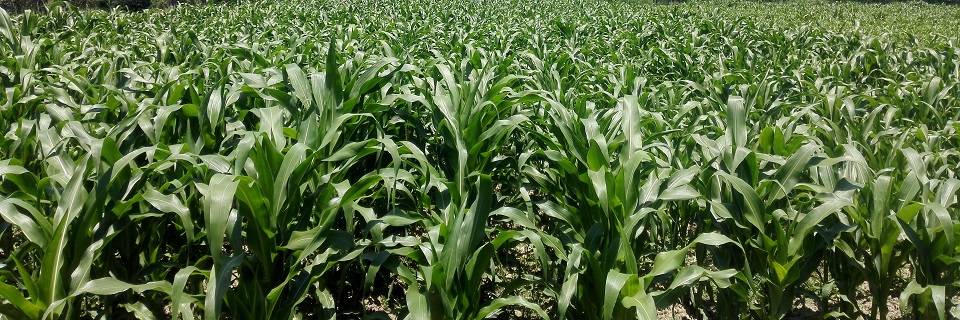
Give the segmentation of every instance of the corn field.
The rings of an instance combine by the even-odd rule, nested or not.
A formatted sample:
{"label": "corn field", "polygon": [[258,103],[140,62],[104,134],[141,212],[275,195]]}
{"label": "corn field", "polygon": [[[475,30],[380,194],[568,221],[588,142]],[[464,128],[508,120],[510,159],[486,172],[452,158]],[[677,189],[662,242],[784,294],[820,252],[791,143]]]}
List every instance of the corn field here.
{"label": "corn field", "polygon": [[607,0],[258,0],[134,13],[82,10],[58,3],[41,12],[0,15],[0,319],[477,319],[486,318],[603,319],[960,318],[960,7],[912,3],[881,5],[802,1],[773,4],[728,1],[659,5]]}

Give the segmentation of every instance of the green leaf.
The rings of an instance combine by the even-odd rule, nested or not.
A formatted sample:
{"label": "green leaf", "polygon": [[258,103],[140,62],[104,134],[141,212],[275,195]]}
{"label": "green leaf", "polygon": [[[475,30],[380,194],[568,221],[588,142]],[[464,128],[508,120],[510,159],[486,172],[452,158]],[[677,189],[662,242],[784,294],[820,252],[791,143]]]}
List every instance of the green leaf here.
{"label": "green leaf", "polygon": [[701,168],[698,166],[694,166],[689,168],[684,169],[673,172],[670,177],[662,187],[666,191],[684,186],[686,186],[701,172]]}
{"label": "green leaf", "polygon": [[797,224],[792,237],[790,238],[788,251],[790,255],[796,254],[801,247],[811,229],[817,225],[829,215],[838,212],[841,208],[852,205],[851,201],[841,198],[829,198],[825,203],[815,208],[803,216]]}
{"label": "green leaf", "polygon": [[957,232],[955,231],[956,219],[957,214],[951,216],[950,212],[939,203],[933,202],[929,202],[926,206],[934,219],[931,219],[942,231],[946,239],[947,248],[955,248],[955,235]]}
{"label": "green leaf", "polygon": [[741,179],[723,172],[717,172],[716,174],[731,185],[738,192],[743,196],[743,202],[745,207],[740,208],[745,219],[758,230],[764,230],[764,218],[766,209],[759,196],[754,189]]}
{"label": "green leaf", "polygon": [[651,277],[671,272],[677,269],[684,263],[686,255],[688,252],[687,248],[676,250],[672,250],[658,253],[655,258],[652,270],[645,277]]}
{"label": "green leaf", "polygon": [[259,132],[266,135],[267,138],[275,145],[277,149],[283,149],[286,145],[287,141],[283,133],[284,125],[283,126],[284,120],[285,110],[279,107],[272,107],[268,108],[261,108],[252,110],[251,112],[260,118],[259,125]]}
{"label": "green leaf", "polygon": [[700,196],[700,194],[697,190],[692,187],[688,185],[684,185],[678,187],[666,189],[658,196],[659,199],[667,201],[682,201],[687,200],[694,199]]}
{"label": "green leaf", "polygon": [[208,245],[215,265],[219,265],[223,247],[223,238],[226,233],[230,212],[232,209],[235,193],[238,183],[233,176],[220,174],[215,174],[211,180],[209,185],[206,190],[200,189],[204,196],[203,205],[205,225]]}
{"label": "green leaf", "polygon": [[689,285],[699,280],[707,271],[701,267],[694,265],[686,267],[682,268],[675,277],[668,288],[670,290]]}
{"label": "green leaf", "polygon": [[272,214],[269,220],[269,229],[274,231],[277,227],[277,220],[284,221],[289,220],[282,211],[284,203],[288,200],[287,191],[288,187],[292,185],[297,188],[300,181],[290,181],[293,173],[306,159],[308,149],[305,144],[298,143],[289,148],[284,156],[279,169],[274,178],[273,183],[271,202]]}
{"label": "green leaf", "polygon": [[232,270],[242,262],[243,255],[233,255],[224,260],[220,263],[213,266],[210,273],[209,281],[206,287],[206,294],[204,306],[204,318],[209,319],[220,319],[221,307],[223,301],[223,297],[226,293],[231,281],[233,274]]}
{"label": "green leaf", "polygon": [[908,305],[911,301],[911,297],[915,295],[919,295],[923,294],[929,290],[929,287],[925,287],[917,283],[916,279],[912,279],[903,290],[899,296],[900,306],[901,310],[909,310]]}
{"label": "green leaf", "polygon": [[180,219],[180,221],[185,229],[187,240],[192,243],[195,237],[193,222],[189,209],[184,205],[182,203],[179,198],[174,195],[165,195],[152,188],[148,188],[143,194],[143,198],[153,206],[162,212],[176,214]]}
{"label": "green leaf", "polygon": [[19,212],[11,202],[7,201],[8,199],[0,195],[0,218],[15,226],[20,229],[29,241],[35,243],[41,247],[45,247],[49,241],[48,235],[42,230],[38,224],[34,222],[31,218]]}
{"label": "green leaf", "polygon": [[771,261],[771,265],[773,266],[775,273],[777,277],[775,283],[780,284],[784,283],[788,275],[789,271],[788,267],[792,267],[792,262],[786,266],[784,266],[775,261]]}
{"label": "green leaf", "polygon": [[550,201],[543,202],[537,203],[538,208],[544,212],[548,216],[553,217],[560,220],[564,222],[575,230],[582,230],[580,224],[579,217],[575,215],[562,206],[554,202]]}
{"label": "green leaf", "polygon": [[[71,223],[81,211],[88,192],[83,187],[83,183],[86,179],[88,155],[76,167],[64,191],[53,219],[57,227],[53,237],[45,248],[40,270],[40,277],[37,284],[41,294],[39,302],[48,305],[66,296],[64,285],[65,273],[64,266],[68,263],[65,251],[71,239],[69,231]],[[51,312],[52,308],[46,311]]]}
{"label": "green leaf", "polygon": [[623,119],[621,123],[622,130],[626,143],[626,147],[623,151],[624,154],[633,154],[642,148],[643,141],[641,120],[640,113],[641,108],[636,95],[628,95],[618,100]]}
{"label": "green leaf", "polygon": [[512,305],[524,307],[533,311],[543,319],[549,319],[549,317],[543,309],[539,305],[532,303],[521,297],[515,296],[511,296],[509,297],[504,297],[495,299],[486,306],[480,309],[475,319],[483,319],[488,317],[491,313],[504,307]]}
{"label": "green leaf", "polygon": [[329,41],[325,67],[325,85],[330,91],[333,94],[335,103],[339,106],[343,101],[343,95],[344,91],[339,70],[339,55],[336,49],[334,41]]}
{"label": "green leaf", "polygon": [[925,206],[921,203],[913,203],[908,205],[904,206],[896,213],[896,217],[904,221],[908,222],[913,220]]}
{"label": "green leaf", "polygon": [[13,32],[17,31],[14,27],[14,25],[7,12],[7,11],[0,7],[0,32],[4,37],[7,43],[12,45],[20,41],[15,37]]}
{"label": "green leaf", "polygon": [[632,296],[624,298],[622,304],[627,308],[636,307],[636,319],[643,320],[647,320],[658,319],[656,306],[653,298],[649,295],[642,291]]}
{"label": "green leaf", "polygon": [[817,146],[808,144],[803,146],[792,155],[776,172],[775,177],[779,183],[781,189],[774,193],[771,200],[779,199],[787,195],[792,191],[799,181],[799,175],[808,165],[814,154],[818,150]]}
{"label": "green leaf", "polygon": [[402,226],[406,226],[417,222],[418,220],[411,217],[405,213],[401,210],[395,208],[387,213],[387,214],[380,218],[380,220],[389,225],[398,227]]}
{"label": "green leaf", "polygon": [[131,290],[140,293],[150,290],[166,289],[164,291],[169,292],[171,288],[169,283],[164,281],[156,281],[138,285],[134,285],[112,278],[101,278],[86,282],[77,289],[71,296],[75,296],[86,293],[97,295],[114,295],[127,290]]}
{"label": "green leaf", "polygon": [[946,320],[946,306],[947,300],[945,287],[940,285],[930,285],[931,297],[935,306],[937,315],[940,320]]}
{"label": "green leaf", "polygon": [[576,292],[580,273],[579,268],[582,254],[584,251],[582,246],[576,243],[572,246],[565,269],[564,281],[561,287],[561,291],[557,301],[558,307],[558,319],[566,319],[566,313]]}
{"label": "green leaf", "polygon": [[726,107],[726,135],[731,144],[736,147],[745,147],[747,142],[747,133],[748,129],[746,123],[748,111],[744,104],[744,99],[739,96],[729,96]]}
{"label": "green leaf", "polygon": [[152,312],[146,305],[141,302],[136,302],[132,303],[128,303],[122,304],[125,310],[133,314],[135,318],[139,319],[148,320],[156,319]]}
{"label": "green leaf", "polygon": [[350,186],[350,187],[343,195],[341,202],[343,204],[348,204],[353,202],[359,198],[363,195],[369,192],[377,184],[382,180],[381,175],[371,174],[362,178]]}
{"label": "green leaf", "polygon": [[300,67],[295,64],[286,64],[285,66],[288,78],[289,81],[293,90],[293,94],[301,103],[303,108],[312,108],[313,100],[313,96],[310,87],[310,83],[306,75]]}
{"label": "green leaf", "polygon": [[719,246],[725,244],[731,243],[743,250],[743,248],[741,244],[737,242],[722,234],[714,232],[700,234],[694,239],[692,243],[700,243],[706,245],[715,246]]}
{"label": "green leaf", "polygon": [[22,174],[30,172],[21,166],[17,165],[10,165],[11,159],[6,159],[4,160],[0,160],[0,179],[3,179],[7,175],[17,175]]}
{"label": "green leaf", "polygon": [[468,257],[472,255],[480,242],[486,235],[484,231],[490,211],[493,190],[491,176],[480,174],[477,181],[477,198],[467,211],[455,217],[454,223],[449,234],[454,235],[445,245],[441,254],[442,264],[446,270],[445,287],[449,288],[453,283],[455,275],[464,268]]}
{"label": "green leaf", "polygon": [[610,270],[607,274],[605,282],[604,296],[602,308],[603,312],[603,319],[607,320],[612,319],[615,306],[618,302],[621,291],[628,281],[637,277],[634,275],[621,273],[615,270]]}
{"label": "green leaf", "polygon": [[38,319],[42,310],[36,305],[28,301],[18,289],[0,281],[0,295],[5,301],[10,303],[26,316],[31,319]]}
{"label": "green leaf", "polygon": [[194,319],[194,315],[191,306],[197,300],[185,293],[185,288],[190,276],[194,273],[200,271],[196,267],[190,266],[179,271],[175,274],[170,297],[171,314],[177,319]]}
{"label": "green leaf", "polygon": [[410,320],[428,319],[432,319],[426,296],[420,293],[417,283],[413,283],[407,288],[406,297],[407,308],[409,313],[406,318]]}

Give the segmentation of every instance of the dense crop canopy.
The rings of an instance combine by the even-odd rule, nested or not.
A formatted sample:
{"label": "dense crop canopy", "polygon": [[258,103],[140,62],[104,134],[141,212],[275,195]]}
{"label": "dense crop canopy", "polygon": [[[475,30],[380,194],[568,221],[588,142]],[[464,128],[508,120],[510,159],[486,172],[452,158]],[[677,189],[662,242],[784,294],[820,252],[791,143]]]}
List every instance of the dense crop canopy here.
{"label": "dense crop canopy", "polygon": [[872,5],[798,1],[776,4],[721,2],[651,5],[615,1],[529,0],[278,1],[266,0],[133,13],[86,11],[63,6],[13,16],[0,15],[0,319],[79,318],[227,318],[248,319],[339,318],[476,319],[488,317],[591,319],[667,318],[681,309],[690,317],[776,319],[812,311],[818,317],[878,319],[902,315],[933,319],[960,318],[960,59],[958,7],[917,4]]}

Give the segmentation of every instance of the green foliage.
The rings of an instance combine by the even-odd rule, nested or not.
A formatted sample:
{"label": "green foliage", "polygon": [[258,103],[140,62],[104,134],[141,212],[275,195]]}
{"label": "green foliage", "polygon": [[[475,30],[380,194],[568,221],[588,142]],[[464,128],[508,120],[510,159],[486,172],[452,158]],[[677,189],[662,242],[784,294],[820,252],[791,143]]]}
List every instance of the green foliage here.
{"label": "green foliage", "polygon": [[215,0],[0,0],[0,8],[4,9],[11,13],[21,13],[27,10],[36,11],[43,11],[52,6],[58,6],[66,4],[83,9],[95,9],[108,11],[116,9],[124,11],[141,11],[149,8],[160,9],[182,5],[217,3],[223,1]]}
{"label": "green foliage", "polygon": [[[826,2],[689,2],[667,5],[612,1],[520,0],[266,1],[139,12],[82,10],[65,4],[15,15],[0,13],[0,319],[219,318],[259,319],[332,318],[478,319],[496,317],[580,319],[652,319],[680,305],[694,318],[781,319],[792,315],[805,301],[817,304],[818,317],[886,319],[895,313],[925,319],[960,318],[960,50],[957,36],[958,8],[912,3],[884,5]],[[144,6],[142,2],[111,2],[110,6]]]}

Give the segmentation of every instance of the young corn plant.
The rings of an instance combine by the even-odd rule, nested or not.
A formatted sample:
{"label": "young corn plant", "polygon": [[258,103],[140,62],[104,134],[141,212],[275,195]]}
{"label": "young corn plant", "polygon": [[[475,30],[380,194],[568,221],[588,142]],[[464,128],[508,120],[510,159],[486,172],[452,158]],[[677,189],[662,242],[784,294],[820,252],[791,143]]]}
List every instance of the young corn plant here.
{"label": "young corn plant", "polygon": [[[716,264],[743,270],[737,275],[736,299],[754,299],[758,293],[764,298],[759,305],[750,304],[751,313],[761,317],[782,318],[789,312],[800,287],[820,265],[820,260],[826,246],[834,241],[826,226],[828,221],[847,220],[841,209],[852,205],[848,192],[857,187],[848,181],[838,179],[829,163],[814,161],[819,146],[810,142],[782,151],[790,157],[780,159],[751,150],[752,138],[748,124],[749,107],[741,97],[734,96],[729,99],[725,111],[726,120],[725,135],[713,141],[701,138],[705,147],[715,157],[712,177],[706,187],[711,197],[710,202],[716,225],[721,233],[742,244],[746,244],[743,258],[720,260]],[[783,145],[784,141],[775,139],[772,143]]]}
{"label": "young corn plant", "polygon": [[511,209],[493,202],[494,186],[490,175],[496,170],[507,170],[495,155],[515,128],[528,118],[518,111],[520,96],[510,87],[518,78],[514,76],[500,77],[496,71],[504,62],[478,49],[454,71],[442,60],[425,73],[410,73],[417,93],[397,97],[411,108],[425,108],[424,113],[435,127],[418,128],[417,132],[435,132],[439,139],[437,148],[423,150],[415,145],[408,145],[417,164],[416,171],[427,179],[421,189],[428,214],[417,223],[425,229],[426,237],[414,247],[420,252],[411,252],[405,257],[418,262],[419,267],[411,271],[398,272],[407,284],[407,305],[409,318],[458,319],[482,318],[507,305],[519,305],[530,309],[543,317],[547,317],[542,308],[518,296],[509,296],[486,301],[479,288],[492,268],[490,264],[501,246],[520,238],[489,239],[488,224],[491,216]]}
{"label": "young corn plant", "polygon": [[[730,239],[719,234],[702,234],[685,246],[656,254],[652,266],[640,264],[644,256],[655,252],[649,244],[654,241],[646,231],[652,213],[667,209],[666,203],[686,201],[700,197],[699,193],[688,185],[699,168],[676,170],[661,167],[662,161],[646,149],[650,133],[645,130],[644,123],[654,120],[641,109],[637,96],[627,96],[619,101],[617,107],[604,112],[583,108],[587,115],[580,115],[561,104],[546,100],[546,115],[550,117],[542,131],[553,133],[553,138],[541,132],[543,150],[537,154],[549,164],[547,171],[529,167],[524,172],[552,199],[537,204],[544,215],[559,223],[556,229],[543,226],[544,230],[561,233],[558,238],[563,246],[558,256],[566,262],[564,275],[553,292],[557,300],[559,317],[606,319],[629,317],[654,318],[657,310],[673,303],[672,299],[702,278],[722,283],[733,274],[727,270],[711,271],[695,266],[683,267],[686,254],[697,243],[714,246],[732,243]],[[672,279],[666,290],[653,290],[652,283]]]}
{"label": "young corn plant", "polygon": [[910,205],[909,209],[897,212],[897,220],[906,238],[916,249],[911,253],[910,262],[913,266],[913,277],[900,294],[901,308],[906,309],[910,305],[915,316],[921,318],[946,319],[948,312],[955,313],[955,300],[951,298],[957,296],[958,288],[955,282],[958,262],[958,248],[956,240],[960,228],[952,217],[949,209],[957,204],[958,190],[960,190],[960,180],[945,177],[929,178],[926,165],[934,155],[927,153],[921,154],[910,148],[902,150],[908,169],[904,185],[909,186],[919,199]]}

